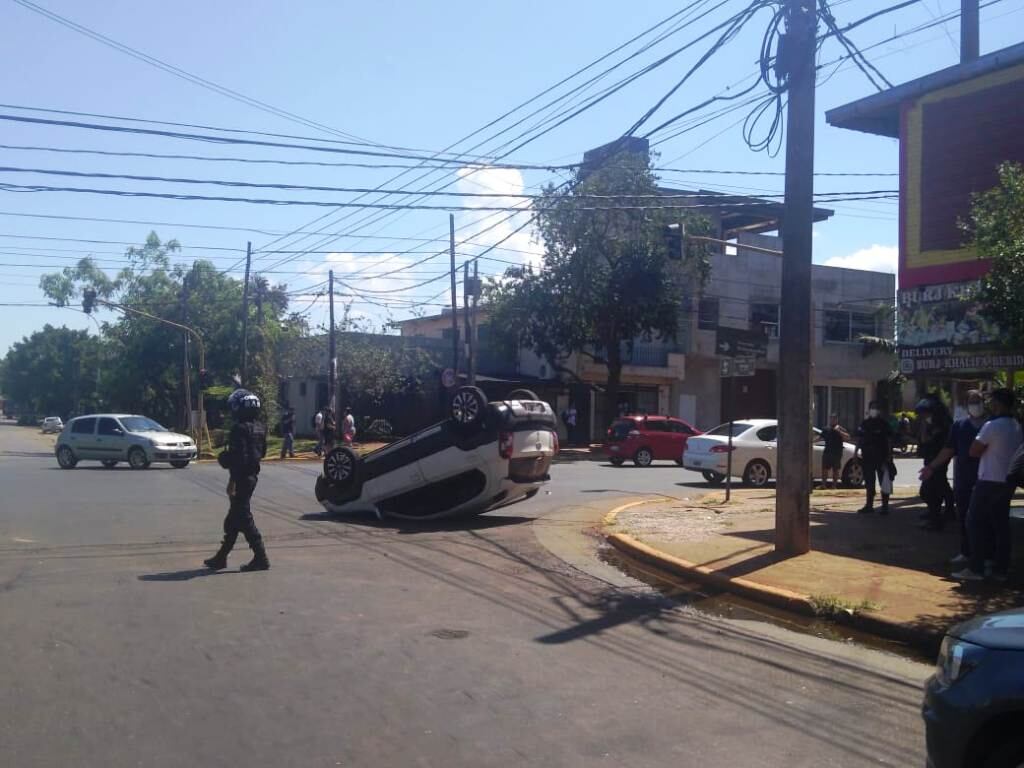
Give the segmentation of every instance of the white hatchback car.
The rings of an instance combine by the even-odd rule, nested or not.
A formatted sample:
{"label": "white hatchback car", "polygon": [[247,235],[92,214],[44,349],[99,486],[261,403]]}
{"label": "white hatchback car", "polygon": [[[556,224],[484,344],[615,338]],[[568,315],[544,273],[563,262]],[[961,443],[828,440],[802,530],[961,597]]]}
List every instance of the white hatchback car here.
{"label": "white hatchback car", "polygon": [[98,460],[108,469],[125,460],[132,469],[145,469],[155,462],[167,463],[176,468],[186,468],[197,456],[197,446],[190,436],[171,432],[153,420],[143,416],[118,414],[95,414],[71,419],[58,438],[54,451],[59,464],[63,469],[73,469],[80,460]]}
{"label": "white hatchback car", "polygon": [[[746,485],[763,488],[776,473],[778,420],[760,419],[746,419],[732,422],[733,451],[732,476],[741,478]],[[729,448],[728,441],[730,425],[726,423],[702,435],[689,438],[683,456],[683,464],[686,469],[701,472],[708,483],[717,484],[723,482],[726,476]],[[854,457],[856,446],[844,442],[841,464],[841,482],[848,487],[857,487],[863,484],[863,471],[860,460]],[[820,477],[824,445],[820,430],[814,429],[812,468],[815,477]]]}
{"label": "white hatchback car", "polygon": [[448,419],[361,457],[346,447],[334,448],[324,460],[324,472],[317,479],[315,490],[317,500],[331,513],[369,512],[406,520],[435,520],[441,518],[478,514],[536,495],[549,476],[550,463],[559,450],[554,409],[527,390],[516,390],[504,401],[488,402],[482,391],[474,387],[461,387],[452,398]]}
{"label": "white hatchback car", "polygon": [[41,424],[41,430],[43,434],[59,433],[63,430],[64,426],[62,419],[56,416],[44,418]]}

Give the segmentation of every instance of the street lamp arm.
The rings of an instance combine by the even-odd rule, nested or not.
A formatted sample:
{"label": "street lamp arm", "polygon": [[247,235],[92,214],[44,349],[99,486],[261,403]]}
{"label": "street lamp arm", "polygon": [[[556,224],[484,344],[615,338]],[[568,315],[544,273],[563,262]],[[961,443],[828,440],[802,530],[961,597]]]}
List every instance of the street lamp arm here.
{"label": "street lamp arm", "polygon": [[196,330],[186,325],[163,318],[138,309],[97,298],[96,297],[95,302],[121,311],[138,315],[182,330],[190,334],[198,342],[200,353],[200,368],[205,368],[205,347],[200,333]]}

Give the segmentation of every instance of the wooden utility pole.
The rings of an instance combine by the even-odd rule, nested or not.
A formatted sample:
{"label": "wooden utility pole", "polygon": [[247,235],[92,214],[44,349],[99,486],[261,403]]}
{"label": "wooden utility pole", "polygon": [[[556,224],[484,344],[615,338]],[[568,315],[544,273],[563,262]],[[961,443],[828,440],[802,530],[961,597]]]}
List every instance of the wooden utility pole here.
{"label": "wooden utility pole", "polygon": [[961,25],[960,58],[961,64],[978,59],[980,52],[979,6],[979,0],[961,0]]}
{"label": "wooden utility pole", "polygon": [[337,367],[336,358],[336,338],[334,304],[334,281],[333,270],[329,270],[329,349],[328,372],[328,405],[335,413],[335,418],[338,418],[335,408],[336,374]]}
{"label": "wooden utility pole", "polygon": [[[191,382],[190,377],[189,332],[183,332],[183,344],[184,348],[183,359],[183,395],[185,410],[185,422],[188,426],[189,432],[193,433]],[[187,326],[188,320],[187,308],[188,294],[188,274],[186,274],[182,282],[181,305],[182,324]],[[199,437],[196,441],[199,446]]]}
{"label": "wooden utility pole", "polygon": [[465,344],[467,367],[467,383],[471,386],[475,386],[474,367],[474,344],[469,307],[470,286],[469,269],[469,262],[465,261],[463,268],[463,299]]}
{"label": "wooden utility pole", "polygon": [[457,316],[457,298],[456,275],[455,252],[455,235],[454,214],[449,214],[450,234],[450,259],[451,281],[451,302],[452,317],[451,319],[453,352],[452,369],[457,375],[458,371],[459,351],[459,332]]}
{"label": "wooden utility pole", "polygon": [[251,263],[251,240],[247,245],[246,265],[243,292],[242,338],[241,380],[242,386],[246,386],[248,383],[248,320],[249,283]]}
{"label": "wooden utility pole", "polygon": [[783,241],[780,350],[778,383],[779,449],[776,495],[775,551],[788,557],[809,552],[809,505],[812,449],[811,388],[812,308],[811,283],[812,260],[815,63],[817,20],[816,4],[807,0],[787,0],[787,30],[784,67],[788,80],[788,89],[785,206],[782,222]]}

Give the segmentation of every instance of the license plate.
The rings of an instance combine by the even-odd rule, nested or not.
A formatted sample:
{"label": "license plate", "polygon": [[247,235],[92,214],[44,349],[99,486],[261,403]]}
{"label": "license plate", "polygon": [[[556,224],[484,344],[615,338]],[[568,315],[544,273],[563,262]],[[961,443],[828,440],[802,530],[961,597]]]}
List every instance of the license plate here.
{"label": "license plate", "polygon": [[173,454],[174,459],[175,458],[188,458],[190,457],[190,453],[186,452],[177,452]]}

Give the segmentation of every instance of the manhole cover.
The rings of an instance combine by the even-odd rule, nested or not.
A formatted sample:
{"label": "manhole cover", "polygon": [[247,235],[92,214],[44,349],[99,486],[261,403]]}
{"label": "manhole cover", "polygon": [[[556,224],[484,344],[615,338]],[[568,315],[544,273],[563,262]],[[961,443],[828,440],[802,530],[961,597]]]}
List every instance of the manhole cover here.
{"label": "manhole cover", "polygon": [[440,639],[462,639],[468,637],[470,633],[465,630],[443,628],[431,632],[428,634]]}

